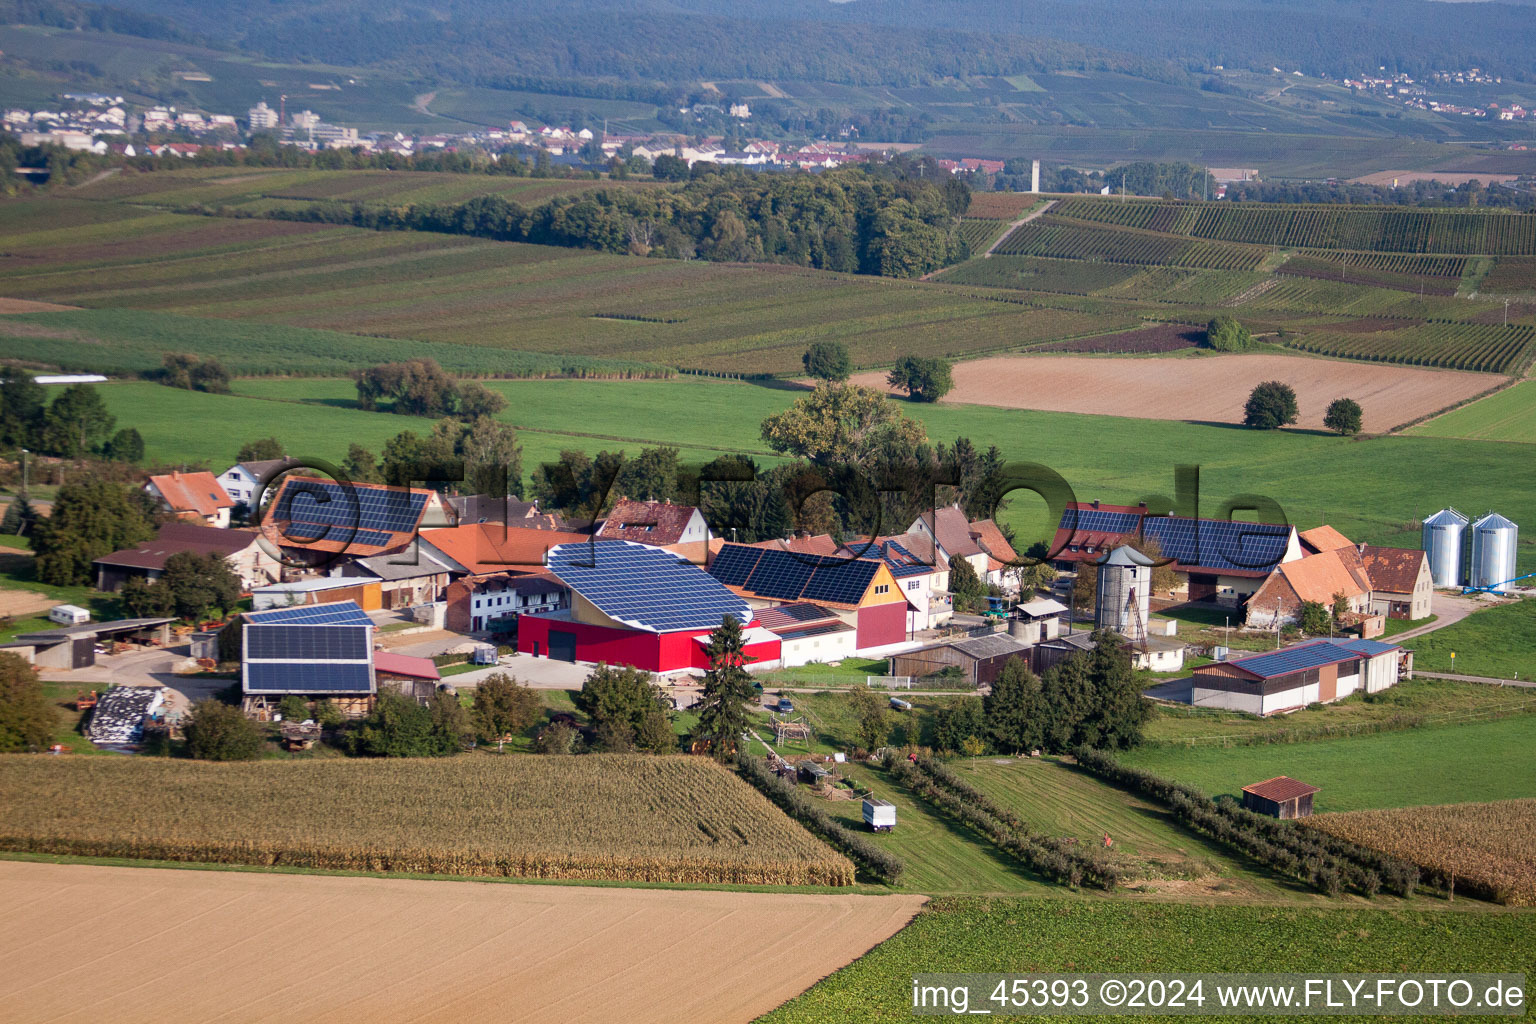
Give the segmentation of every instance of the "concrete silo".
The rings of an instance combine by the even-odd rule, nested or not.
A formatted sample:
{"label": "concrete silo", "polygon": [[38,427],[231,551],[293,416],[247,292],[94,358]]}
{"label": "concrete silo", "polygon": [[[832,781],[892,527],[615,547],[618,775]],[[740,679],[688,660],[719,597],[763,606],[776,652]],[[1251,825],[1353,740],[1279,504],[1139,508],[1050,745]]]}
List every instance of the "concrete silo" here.
{"label": "concrete silo", "polygon": [[1471,524],[1472,537],[1469,570],[1469,586],[1476,588],[1498,588],[1516,578],[1516,550],[1518,539],[1518,526],[1503,516],[1491,512]]}
{"label": "concrete silo", "polygon": [[1151,580],[1153,569],[1152,560],[1129,546],[1121,546],[1110,552],[1096,567],[1098,575],[1095,614],[1095,628],[1113,630],[1135,643],[1145,639],[1150,611]]}
{"label": "concrete silo", "polygon": [[1438,587],[1460,587],[1465,579],[1462,567],[1466,531],[1469,519],[1453,508],[1446,508],[1425,519],[1422,525],[1422,548],[1426,552],[1434,585]]}

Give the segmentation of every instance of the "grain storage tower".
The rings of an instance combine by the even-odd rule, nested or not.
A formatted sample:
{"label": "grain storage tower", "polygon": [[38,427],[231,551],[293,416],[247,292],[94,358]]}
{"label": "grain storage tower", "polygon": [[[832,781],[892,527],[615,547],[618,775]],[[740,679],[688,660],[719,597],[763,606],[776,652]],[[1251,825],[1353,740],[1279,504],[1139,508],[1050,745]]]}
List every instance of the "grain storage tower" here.
{"label": "grain storage tower", "polygon": [[[1129,546],[1116,547],[1097,567],[1098,577],[1095,613],[1095,628],[1112,630],[1133,642],[1142,642],[1147,634],[1147,624],[1150,613],[1150,596],[1153,561]],[[1086,565],[1078,571],[1087,571]]]}
{"label": "grain storage tower", "polygon": [[1497,589],[1516,578],[1516,547],[1518,539],[1518,526],[1499,514],[1491,512],[1471,524],[1472,537],[1469,570],[1469,587],[1481,589]]}
{"label": "grain storage tower", "polygon": [[1453,508],[1446,508],[1425,519],[1422,524],[1422,548],[1426,552],[1434,585],[1440,587],[1459,587],[1463,580],[1462,563],[1466,528],[1469,522],[1468,518]]}

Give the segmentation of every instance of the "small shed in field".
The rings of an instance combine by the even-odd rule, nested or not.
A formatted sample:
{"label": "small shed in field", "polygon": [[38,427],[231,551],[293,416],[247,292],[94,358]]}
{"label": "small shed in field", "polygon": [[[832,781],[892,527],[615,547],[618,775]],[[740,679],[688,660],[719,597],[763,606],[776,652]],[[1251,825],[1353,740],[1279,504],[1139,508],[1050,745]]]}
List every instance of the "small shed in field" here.
{"label": "small shed in field", "polygon": [[1281,776],[1243,787],[1243,806],[1257,813],[1281,819],[1291,819],[1311,816],[1313,809],[1313,797],[1320,789],[1286,776]]}

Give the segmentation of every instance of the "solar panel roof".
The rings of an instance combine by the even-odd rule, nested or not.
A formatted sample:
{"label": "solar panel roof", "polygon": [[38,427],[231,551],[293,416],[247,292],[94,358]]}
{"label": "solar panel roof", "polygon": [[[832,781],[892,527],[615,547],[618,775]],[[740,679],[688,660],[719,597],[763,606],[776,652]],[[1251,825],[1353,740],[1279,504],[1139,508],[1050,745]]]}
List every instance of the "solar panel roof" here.
{"label": "solar panel roof", "polygon": [[406,489],[364,485],[345,486],[335,481],[305,478],[286,480],[271,514],[273,520],[284,524],[284,534],[303,540],[353,540],[364,545],[389,543],[391,534],[414,532],[421,518],[427,498],[426,494]]}
{"label": "solar panel roof", "polygon": [[726,544],[710,561],[708,568],[709,573],[726,586],[743,586],[766,549],[740,544]]}
{"label": "solar panel roof", "polygon": [[875,560],[851,560],[823,557],[823,563],[818,567],[800,596],[806,601],[826,601],[856,605],[861,602],[873,578],[881,567],[882,563]]}
{"label": "solar panel roof", "polygon": [[1394,646],[1366,640],[1320,640],[1277,651],[1234,660],[1230,663],[1239,667],[1245,671],[1264,678],[1270,678],[1362,657],[1386,653],[1398,649]]}
{"label": "solar panel roof", "polygon": [[346,663],[336,664],[293,662],[256,662],[245,665],[244,691],[248,693],[261,694],[294,693],[373,693],[373,676],[371,666],[365,663]]}
{"label": "solar panel roof", "polygon": [[655,632],[715,627],[726,614],[736,617],[744,626],[752,620],[751,610],[744,600],[727,590],[717,579],[679,556],[663,549],[625,541],[606,541],[594,544],[562,544],[551,549],[546,557],[549,568],[561,581],[608,616],[634,628]]}
{"label": "solar panel roof", "polygon": [[306,623],[317,625],[332,624],[341,625],[345,624],[372,625],[372,621],[354,601],[342,601],[271,609],[243,613],[242,617],[245,622],[251,624]]}
{"label": "solar panel roof", "polygon": [[1137,530],[1142,517],[1137,513],[1129,513],[1095,509],[1081,509],[1069,507],[1063,511],[1060,528],[1082,533],[1130,533]]}
{"label": "solar panel roof", "polygon": [[1214,569],[1269,570],[1283,559],[1289,542],[1290,527],[1249,522],[1160,517],[1147,517],[1141,526],[1145,537],[1157,540],[1164,556],[1173,558],[1180,564]]}
{"label": "solar panel roof", "polygon": [[367,660],[371,647],[371,628],[357,625],[315,625],[286,623],[267,625],[249,625],[245,632],[244,654],[247,659],[280,660]]}
{"label": "solar panel roof", "polygon": [[728,544],[723,546],[710,566],[710,574],[723,583],[740,587],[756,596],[781,601],[823,601],[858,606],[883,562],[875,559],[855,559]]}

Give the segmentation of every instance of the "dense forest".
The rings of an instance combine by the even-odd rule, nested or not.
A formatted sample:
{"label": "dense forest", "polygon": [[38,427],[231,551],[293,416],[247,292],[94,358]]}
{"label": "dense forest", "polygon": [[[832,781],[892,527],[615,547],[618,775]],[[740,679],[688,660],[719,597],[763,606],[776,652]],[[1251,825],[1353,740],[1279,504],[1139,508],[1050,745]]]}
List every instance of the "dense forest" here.
{"label": "dense forest", "polygon": [[[196,32],[281,59],[388,65],[420,75],[491,85],[577,78],[661,84],[706,79],[759,78],[873,85],[919,85],[947,75],[1024,73],[1058,69],[1111,70],[1170,81],[1217,64],[1266,71],[1272,66],[1338,76],[1383,68],[1412,73],[1477,66],[1505,77],[1535,77],[1536,22],[1527,3],[1439,3],[1432,0],[993,0],[868,0],[839,4],[805,0],[576,0],[553,7],[486,0],[445,0],[432,4],[365,0],[114,0],[118,8],[173,19],[178,31]],[[61,19],[92,6],[64,0],[3,0],[0,20]],[[152,19],[130,32],[163,36],[166,22]],[[127,23],[128,14],[90,16]]]}
{"label": "dense forest", "polygon": [[775,262],[835,271],[897,277],[916,277],[967,257],[965,245],[954,228],[971,201],[968,186],[954,177],[912,176],[896,164],[867,169],[842,169],[819,174],[757,174],[729,168],[702,173],[684,185],[642,190],[604,190],[557,198],[531,209],[496,195],[461,203],[396,207],[340,203],[321,203],[269,211],[267,217],[352,225],[377,230],[420,230],[540,244],[592,248],[614,253],[743,262]]}

